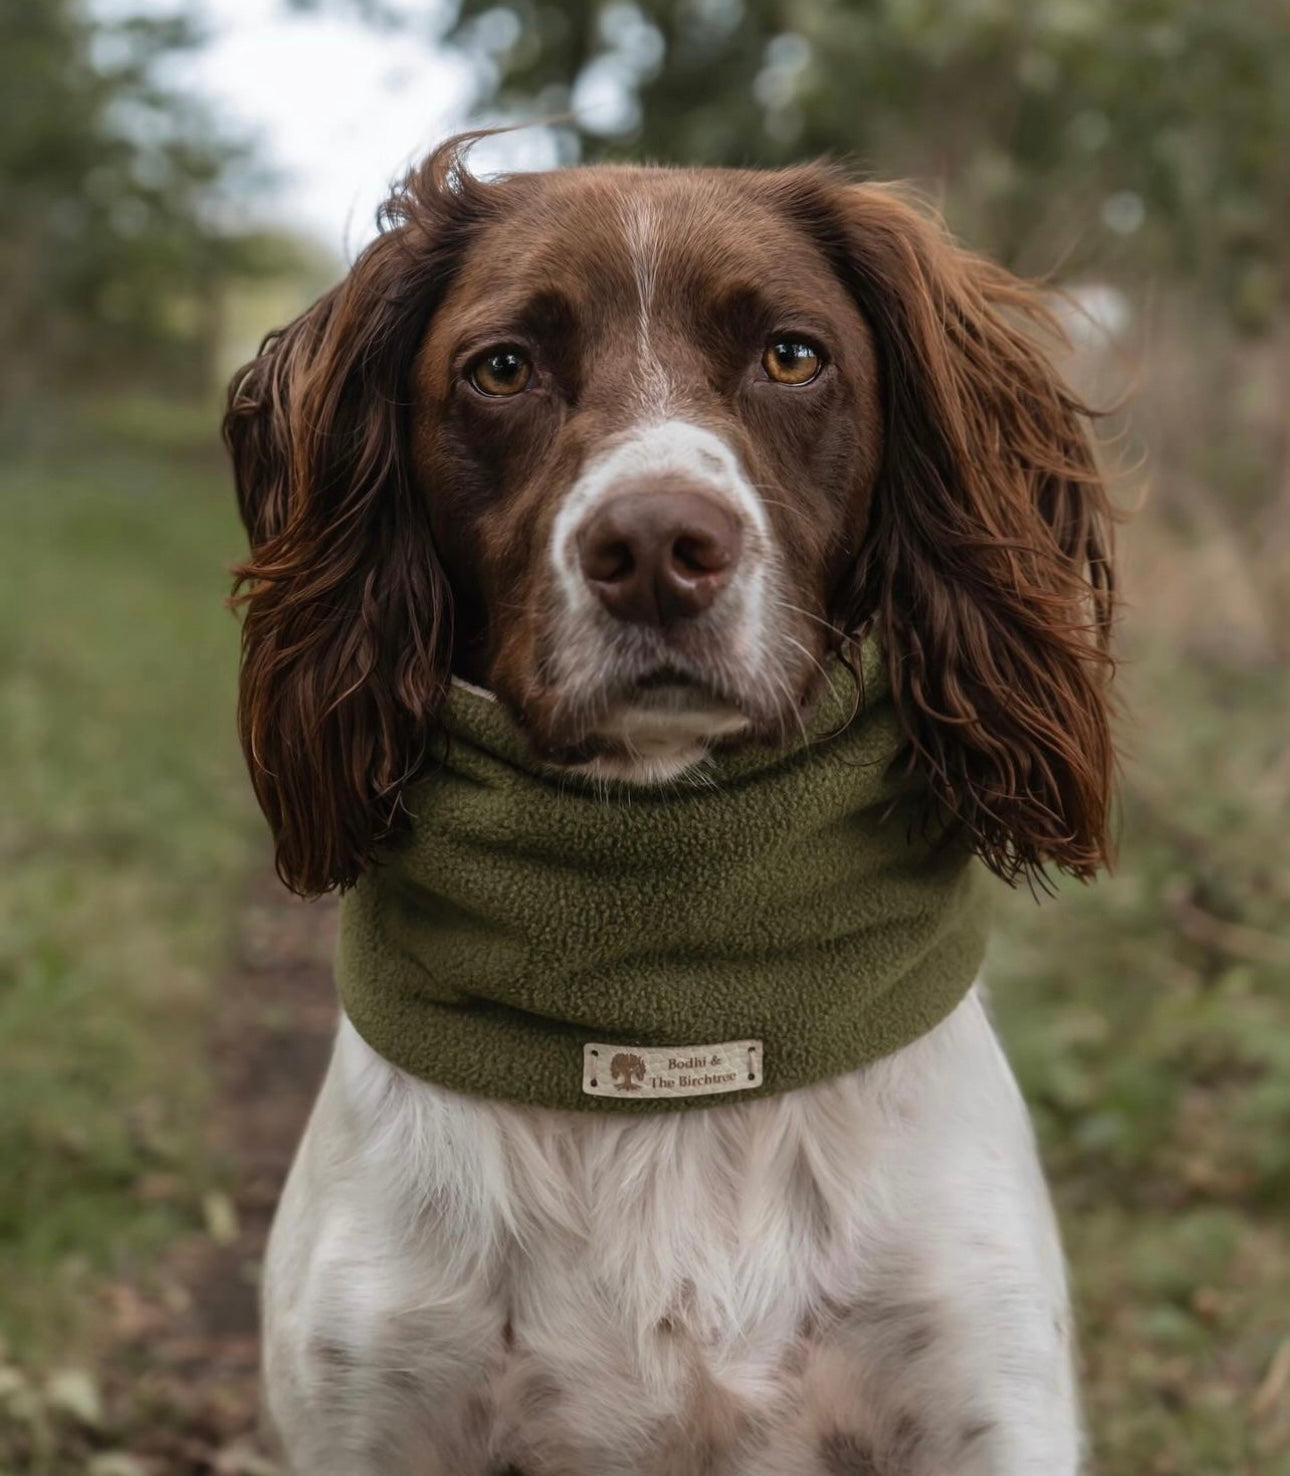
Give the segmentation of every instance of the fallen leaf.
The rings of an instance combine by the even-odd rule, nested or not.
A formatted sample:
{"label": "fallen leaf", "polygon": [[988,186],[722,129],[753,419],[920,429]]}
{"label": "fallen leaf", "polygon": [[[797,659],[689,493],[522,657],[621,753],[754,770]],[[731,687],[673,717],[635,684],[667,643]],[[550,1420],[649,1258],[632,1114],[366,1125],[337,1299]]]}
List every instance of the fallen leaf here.
{"label": "fallen leaf", "polygon": [[26,1393],[29,1388],[29,1382],[24,1374],[18,1368],[7,1366],[0,1366],[0,1404],[7,1404],[12,1398]]}
{"label": "fallen leaf", "polygon": [[281,1476],[280,1467],[255,1450],[241,1443],[234,1443],[219,1451],[214,1460],[213,1469],[216,1476]]}
{"label": "fallen leaf", "polygon": [[1290,1336],[1282,1341],[1272,1357],[1266,1374],[1253,1398],[1251,1409],[1255,1418],[1262,1418],[1277,1408],[1290,1386]]}
{"label": "fallen leaf", "polygon": [[103,1419],[102,1401],[97,1383],[89,1373],[82,1369],[68,1368],[54,1372],[45,1383],[44,1392],[46,1404],[53,1411],[68,1416],[87,1428],[99,1428]]}
{"label": "fallen leaf", "polygon": [[221,1245],[232,1244],[238,1238],[239,1226],[237,1210],[229,1196],[221,1191],[211,1191],[203,1197],[203,1210],[207,1231],[213,1241]]}
{"label": "fallen leaf", "polygon": [[151,1467],[136,1456],[124,1451],[105,1451],[90,1458],[86,1467],[86,1476],[150,1476]]}

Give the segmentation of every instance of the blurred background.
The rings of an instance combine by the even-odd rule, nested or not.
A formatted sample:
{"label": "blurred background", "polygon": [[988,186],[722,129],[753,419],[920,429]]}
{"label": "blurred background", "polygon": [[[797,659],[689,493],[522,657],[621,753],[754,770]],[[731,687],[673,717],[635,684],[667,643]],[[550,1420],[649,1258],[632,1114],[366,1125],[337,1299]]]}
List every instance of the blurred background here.
{"label": "blurred background", "polygon": [[289,902],[269,878],[266,843],[232,728],[238,628],[222,602],[241,541],[216,432],[221,388],[261,335],[311,301],[373,233],[375,204],[409,159],[468,120],[578,119],[489,141],[474,158],[481,171],[615,157],[746,164],[837,154],[864,174],[917,180],[969,244],[1070,290],[1068,371],[1096,400],[1125,403],[1106,424],[1123,526],[1123,848],[1117,875],[1044,901],[1007,897],[991,967],[1001,1025],[1037,1120],[1074,1267],[1095,1469],[1110,1476],[1290,1474],[1290,118],[1290,7],[1285,0],[632,0],[282,3],[278,0],[0,0],[0,1473],[269,1476],[254,1428],[254,1308],[260,1237],[327,1044],[331,909]]}

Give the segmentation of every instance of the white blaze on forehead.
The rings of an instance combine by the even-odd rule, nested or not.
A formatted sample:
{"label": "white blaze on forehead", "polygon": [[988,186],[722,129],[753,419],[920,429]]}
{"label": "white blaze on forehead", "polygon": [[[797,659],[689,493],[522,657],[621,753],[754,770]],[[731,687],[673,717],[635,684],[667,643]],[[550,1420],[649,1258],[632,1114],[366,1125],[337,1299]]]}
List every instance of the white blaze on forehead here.
{"label": "white blaze on forehead", "polygon": [[649,415],[663,417],[668,410],[673,389],[653,344],[652,329],[654,299],[659,263],[659,234],[656,221],[648,201],[636,196],[628,196],[621,201],[621,218],[637,296],[636,372],[635,378],[642,409]]}

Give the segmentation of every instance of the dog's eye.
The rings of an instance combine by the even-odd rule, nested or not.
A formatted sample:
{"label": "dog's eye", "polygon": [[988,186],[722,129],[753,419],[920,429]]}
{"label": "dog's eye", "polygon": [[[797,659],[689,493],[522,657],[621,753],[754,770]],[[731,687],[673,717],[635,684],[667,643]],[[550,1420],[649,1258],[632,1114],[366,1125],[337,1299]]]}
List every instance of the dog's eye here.
{"label": "dog's eye", "polygon": [[770,344],[763,354],[762,365],[768,377],[775,382],[787,385],[802,385],[810,382],[819,374],[823,362],[821,352],[808,342],[791,339],[783,339]]}
{"label": "dog's eye", "polygon": [[474,388],[486,395],[496,397],[514,396],[527,388],[533,376],[533,365],[526,355],[517,349],[506,348],[492,351],[476,362],[469,372],[469,379]]}

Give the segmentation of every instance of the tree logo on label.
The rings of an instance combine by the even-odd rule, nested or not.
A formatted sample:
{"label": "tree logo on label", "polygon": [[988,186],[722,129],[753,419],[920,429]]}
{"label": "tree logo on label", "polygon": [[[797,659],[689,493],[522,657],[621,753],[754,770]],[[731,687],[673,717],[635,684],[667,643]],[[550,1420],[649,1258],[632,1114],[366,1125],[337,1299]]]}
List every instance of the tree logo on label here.
{"label": "tree logo on label", "polygon": [[633,1053],[621,1052],[613,1057],[610,1063],[610,1074],[618,1091],[638,1091],[646,1075],[646,1064],[642,1057]]}

